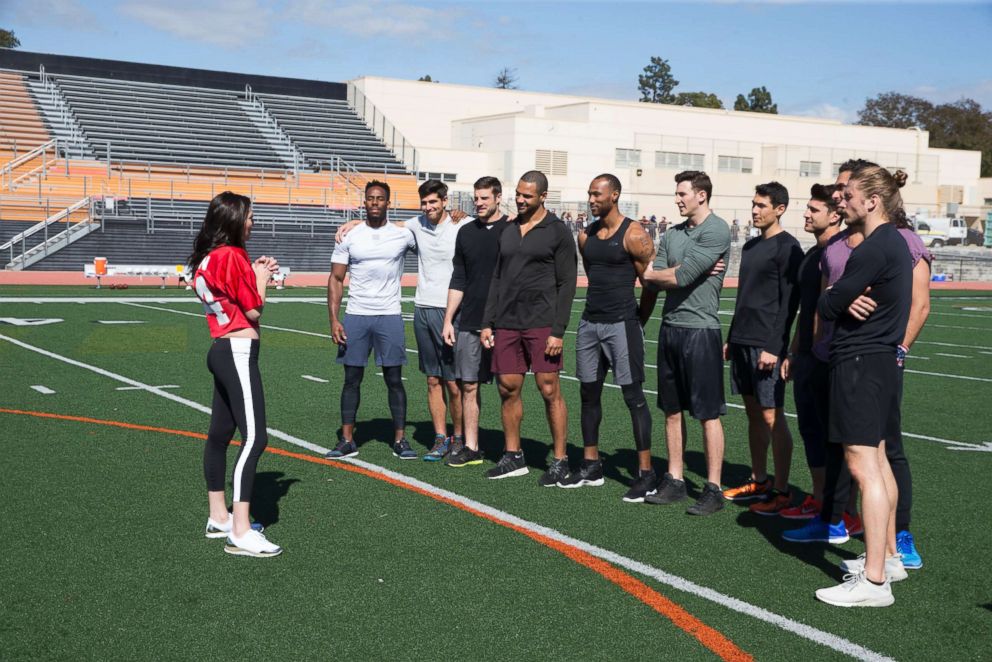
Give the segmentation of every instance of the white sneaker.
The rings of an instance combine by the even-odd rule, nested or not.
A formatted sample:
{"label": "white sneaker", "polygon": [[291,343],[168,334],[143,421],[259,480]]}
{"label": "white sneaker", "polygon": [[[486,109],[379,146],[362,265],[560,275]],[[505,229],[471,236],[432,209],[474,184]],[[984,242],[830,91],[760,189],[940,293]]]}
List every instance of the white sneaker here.
{"label": "white sneaker", "polygon": [[[896,554],[886,557],[884,567],[886,579],[890,582],[896,582],[904,580],[908,578],[908,574],[905,569],[902,560],[901,555]],[[839,566],[845,573],[852,574],[858,574],[863,572],[864,568],[866,555],[863,553],[855,559],[846,560],[841,562]]]}
{"label": "white sneaker", "polygon": [[[212,539],[226,538],[232,529],[233,523],[233,514],[229,513],[227,520],[223,523],[219,523],[209,517],[205,529],[205,537]],[[259,523],[252,522],[250,526],[254,530],[260,533],[264,531],[264,526]]]}
{"label": "white sneaker", "polygon": [[845,575],[842,583],[836,586],[817,590],[814,595],[821,601],[834,606],[845,607],[885,607],[894,603],[890,582],[886,580],[884,584],[880,586],[871,583],[863,573]]}
{"label": "white sneaker", "polygon": [[246,534],[238,538],[232,532],[227,538],[227,542],[224,549],[225,552],[234,555],[241,555],[257,557],[272,557],[281,554],[283,550],[276,545],[268,541],[263,534],[250,528]]}

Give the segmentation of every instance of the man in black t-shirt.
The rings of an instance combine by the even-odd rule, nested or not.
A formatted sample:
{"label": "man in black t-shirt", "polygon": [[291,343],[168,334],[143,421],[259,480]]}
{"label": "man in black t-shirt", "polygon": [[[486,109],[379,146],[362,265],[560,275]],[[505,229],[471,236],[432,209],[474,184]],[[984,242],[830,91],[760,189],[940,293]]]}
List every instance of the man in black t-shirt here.
{"label": "man in black t-shirt", "polygon": [[[777,181],[756,186],[752,206],[752,225],[761,231],[760,236],[746,242],[742,251],[735,311],[724,350],[724,358],[731,360],[731,384],[733,393],[742,395],[748,419],[748,435],[752,470],[750,479],[741,486],[723,491],[726,499],[739,502],[763,499],[750,507],[751,511],[763,515],[776,515],[791,504],[788,481],[793,441],[784,414],[784,381],[780,374],[779,363],[786,356],[792,322],[798,306],[797,272],[803,255],[798,241],[782,228],[780,221],[789,204],[788,190]],[[767,452],[770,440],[772,447],[775,475],[774,487],[767,473]]]}

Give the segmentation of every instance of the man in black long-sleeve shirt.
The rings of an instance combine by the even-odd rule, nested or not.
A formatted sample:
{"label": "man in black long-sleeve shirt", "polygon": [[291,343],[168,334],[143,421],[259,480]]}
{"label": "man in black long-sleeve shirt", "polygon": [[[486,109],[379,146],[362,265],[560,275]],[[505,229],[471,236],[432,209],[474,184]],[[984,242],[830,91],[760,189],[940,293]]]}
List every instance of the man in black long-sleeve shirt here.
{"label": "man in black long-sleeve shirt", "polygon": [[486,474],[493,479],[524,475],[528,471],[520,445],[520,425],[523,413],[520,395],[525,373],[531,370],[544,400],[554,447],[554,461],[538,482],[543,486],[555,486],[568,472],[566,453],[567,411],[561,392],[558,372],[561,368],[563,339],[576,289],[577,263],[575,241],[563,222],[544,208],[548,185],[547,178],[539,171],[529,171],[522,176],[516,188],[517,218],[508,225],[500,237],[498,261],[488,296],[481,335],[483,345],[494,350],[492,368],[498,376],[506,449],[498,465]]}
{"label": "man in black long-sleeve shirt", "polygon": [[[863,228],[865,239],[851,254],[841,279],[823,293],[818,304],[819,316],[828,321],[836,321],[830,355],[830,401],[828,442],[844,444],[845,459],[861,490],[866,553],[863,563],[848,562],[849,580],[837,586],[816,591],[816,597],[826,603],[841,606],[887,606],[893,603],[889,577],[906,578],[900,557],[885,558],[886,537],[889,526],[894,526],[894,509],[897,498],[897,485],[885,453],[885,439],[897,434],[900,426],[898,365],[894,359],[907,327],[912,296],[912,261],[904,240],[887,219],[901,207],[898,189],[905,181],[905,172],[892,175],[877,165],[854,172],[845,190],[841,207],[852,230]],[[863,322],[849,313],[849,306],[864,293],[878,304],[871,316]]]}
{"label": "man in black long-sleeve shirt", "polygon": [[[791,504],[788,483],[793,443],[784,412],[785,383],[780,374],[779,363],[786,357],[791,326],[799,304],[798,272],[803,256],[799,242],[782,228],[780,221],[789,203],[788,190],[777,181],[756,186],[752,204],[752,223],[762,234],[743,246],[735,311],[723,354],[731,361],[731,384],[733,393],[742,395],[749,422],[748,433],[752,472],[749,480],[741,486],[724,491],[725,498],[739,502],[758,498],[763,500],[751,506],[751,511],[763,515],[776,515]],[[775,473],[774,487],[767,473],[767,453],[771,442]]]}
{"label": "man in black long-sleeve shirt", "polygon": [[479,386],[481,382],[491,383],[491,352],[480,343],[480,335],[488,294],[498,255],[500,237],[507,226],[507,217],[499,212],[502,192],[501,182],[496,177],[483,177],[475,182],[474,195],[477,217],[460,229],[457,236],[442,335],[449,346],[454,346],[456,382],[459,388],[462,405],[465,447],[453,450],[446,463],[451,468],[482,464],[482,454],[478,447],[479,415],[481,400]]}

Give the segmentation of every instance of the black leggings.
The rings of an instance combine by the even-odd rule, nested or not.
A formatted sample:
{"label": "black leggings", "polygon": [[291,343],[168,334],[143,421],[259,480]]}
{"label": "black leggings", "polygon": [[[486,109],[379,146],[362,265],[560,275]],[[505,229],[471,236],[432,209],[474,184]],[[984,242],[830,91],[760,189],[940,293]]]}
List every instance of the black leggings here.
{"label": "black leggings", "polygon": [[207,365],[214,378],[214,392],[210,427],[204,450],[204,472],[208,491],[221,491],[225,490],[226,452],[236,429],[241,431],[242,442],[232,475],[233,502],[250,502],[258,459],[267,445],[266,421],[263,390],[258,366],[259,340],[244,338],[222,338],[214,341],[207,355]]}
{"label": "black leggings", "polygon": [[[635,382],[629,385],[622,386],[623,398],[630,412],[636,451],[650,450],[651,442],[651,415],[645,399],[641,383]],[[601,397],[604,381],[595,382],[584,382],[580,384],[581,404],[581,426],[584,446],[598,446],[598,436],[602,415]]]}
{"label": "black leggings", "polygon": [[[403,429],[406,424],[406,418],[407,400],[405,390],[402,384],[402,366],[383,366],[382,370],[388,393],[388,402],[392,418],[394,429]],[[356,422],[357,413],[360,402],[360,388],[364,375],[364,366],[345,366],[345,379],[341,395],[341,419],[343,424],[352,424]]]}

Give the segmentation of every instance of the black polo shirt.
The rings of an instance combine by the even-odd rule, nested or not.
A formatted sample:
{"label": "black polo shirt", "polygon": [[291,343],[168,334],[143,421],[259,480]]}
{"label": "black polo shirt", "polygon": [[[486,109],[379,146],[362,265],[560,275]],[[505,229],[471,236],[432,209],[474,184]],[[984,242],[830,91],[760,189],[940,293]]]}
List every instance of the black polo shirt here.
{"label": "black polo shirt", "polygon": [[463,298],[455,320],[459,331],[479,331],[481,328],[491,281],[496,266],[499,248],[499,239],[508,224],[506,215],[490,223],[486,223],[477,218],[458,230],[453,261],[453,269],[449,289],[463,292]]}

